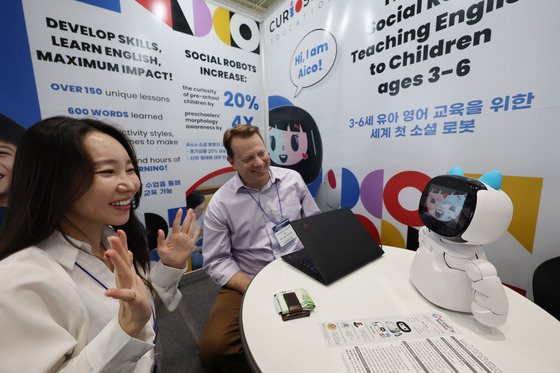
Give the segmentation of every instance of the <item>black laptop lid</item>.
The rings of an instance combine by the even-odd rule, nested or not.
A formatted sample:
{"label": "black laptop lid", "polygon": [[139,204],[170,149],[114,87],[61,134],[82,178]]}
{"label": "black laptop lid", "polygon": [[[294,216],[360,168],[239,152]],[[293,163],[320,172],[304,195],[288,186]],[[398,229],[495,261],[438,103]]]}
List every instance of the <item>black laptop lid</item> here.
{"label": "black laptop lid", "polygon": [[326,284],[331,283],[381,256],[384,252],[369,232],[349,208],[343,208],[296,220],[290,223],[313,261],[323,276]]}

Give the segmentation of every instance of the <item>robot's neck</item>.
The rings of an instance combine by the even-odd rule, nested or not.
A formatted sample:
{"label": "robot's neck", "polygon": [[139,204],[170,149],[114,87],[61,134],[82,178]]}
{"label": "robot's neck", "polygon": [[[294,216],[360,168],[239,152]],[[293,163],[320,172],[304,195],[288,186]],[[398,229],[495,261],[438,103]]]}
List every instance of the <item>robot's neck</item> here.
{"label": "robot's neck", "polygon": [[438,247],[442,251],[457,258],[476,258],[478,253],[483,252],[483,248],[479,245],[475,245],[464,243],[458,243],[451,241],[447,240],[443,237],[424,227],[424,228],[420,230],[420,235],[424,235],[431,243],[433,245]]}

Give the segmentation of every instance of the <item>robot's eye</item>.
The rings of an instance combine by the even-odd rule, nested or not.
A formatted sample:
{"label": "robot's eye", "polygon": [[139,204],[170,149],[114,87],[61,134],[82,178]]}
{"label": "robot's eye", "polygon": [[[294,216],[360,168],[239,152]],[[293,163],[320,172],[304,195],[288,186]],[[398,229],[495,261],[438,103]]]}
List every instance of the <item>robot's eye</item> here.
{"label": "robot's eye", "polygon": [[434,198],[431,198],[430,201],[430,203],[435,203],[436,202]]}
{"label": "robot's eye", "polygon": [[270,141],[270,146],[272,151],[274,151],[276,147],[276,140],[274,136],[271,136]]}

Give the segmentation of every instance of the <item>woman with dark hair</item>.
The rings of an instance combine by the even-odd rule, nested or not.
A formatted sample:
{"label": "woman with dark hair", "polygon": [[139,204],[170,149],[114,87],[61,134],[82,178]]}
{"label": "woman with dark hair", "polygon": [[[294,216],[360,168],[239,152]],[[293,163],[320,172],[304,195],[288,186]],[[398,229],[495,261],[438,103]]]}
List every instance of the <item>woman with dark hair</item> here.
{"label": "woman with dark hair", "polygon": [[142,228],[134,212],[138,206],[141,193],[140,175],[134,150],[120,130],[99,120],[52,117],[39,122],[26,131],[19,145],[14,164],[9,200],[10,208],[0,235],[0,328],[4,337],[0,339],[2,370],[18,372],[55,372],[59,371],[96,372],[152,372],[154,364],[155,310],[171,311],[179,304],[180,296],[177,286],[198,236],[193,213],[190,209],[181,227],[182,210],[178,211],[167,244],[162,230],[158,234],[158,251],[161,261],[150,271],[148,251]]}

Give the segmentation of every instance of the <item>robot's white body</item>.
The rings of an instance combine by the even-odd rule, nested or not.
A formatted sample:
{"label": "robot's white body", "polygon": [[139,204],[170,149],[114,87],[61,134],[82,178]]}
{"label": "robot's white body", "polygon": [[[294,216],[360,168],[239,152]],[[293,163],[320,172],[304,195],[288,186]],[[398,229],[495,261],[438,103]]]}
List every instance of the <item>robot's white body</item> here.
{"label": "robot's white body", "polygon": [[498,170],[484,175],[478,180],[464,176],[461,169],[456,167],[447,175],[438,176],[430,181],[423,192],[419,208],[420,217],[424,224],[419,233],[419,246],[411,267],[410,280],[420,293],[431,302],[446,309],[462,312],[472,312],[474,317],[484,325],[496,327],[504,323],[507,319],[508,303],[504,288],[494,266],[488,261],[481,245],[495,241],[506,232],[513,214],[513,204],[507,195],[500,190],[502,177]]}
{"label": "robot's white body", "polygon": [[423,226],[419,234],[419,247],[417,251],[411,268],[410,279],[419,292],[431,302],[441,307],[456,311],[473,313],[474,317],[484,325],[493,326],[498,326],[506,322],[508,310],[508,303],[503,286],[493,265],[487,261],[484,251],[480,245],[458,244],[444,241],[440,236]]}

